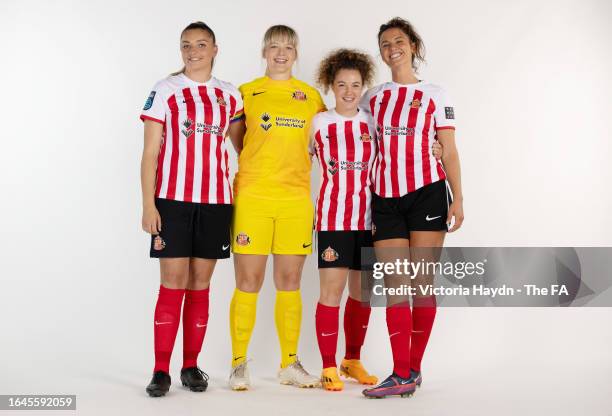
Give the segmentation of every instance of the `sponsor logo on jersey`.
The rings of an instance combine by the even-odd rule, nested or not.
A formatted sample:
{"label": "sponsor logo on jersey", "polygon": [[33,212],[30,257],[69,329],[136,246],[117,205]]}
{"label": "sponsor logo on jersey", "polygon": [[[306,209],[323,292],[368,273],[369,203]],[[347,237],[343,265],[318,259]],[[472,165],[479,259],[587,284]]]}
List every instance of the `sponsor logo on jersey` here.
{"label": "sponsor logo on jersey", "polygon": [[218,97],[217,100],[218,105],[222,106],[226,106],[227,105],[226,102],[223,97]]}
{"label": "sponsor logo on jersey", "polygon": [[143,108],[144,111],[148,110],[152,107],[156,93],[156,91],[151,91],[151,92],[147,99]]}
{"label": "sponsor logo on jersey", "polygon": [[185,128],[181,130],[181,131],[185,137],[189,137],[194,133],[194,129],[192,128],[194,125],[194,121],[188,118],[182,123],[183,127]]}
{"label": "sponsor logo on jersey", "polygon": [[270,115],[267,113],[263,113],[260,117],[263,122],[259,125],[266,131],[268,130],[272,127],[272,123],[268,122],[270,121]]}
{"label": "sponsor logo on jersey", "polygon": [[247,246],[249,243],[250,245],[250,238],[246,233],[242,233],[242,232],[238,234],[236,238],[236,243],[241,246]]}
{"label": "sponsor logo on jersey", "polygon": [[410,106],[412,108],[420,108],[421,106],[421,100],[417,99],[415,99],[411,101]]}
{"label": "sponsor logo on jersey", "polygon": [[445,107],[445,115],[446,119],[454,119],[454,107]]}
{"label": "sponsor logo on jersey", "polygon": [[328,168],[328,172],[333,175],[337,173],[338,171],[338,162],[336,159],[332,158],[330,158],[328,162],[329,167]]}
{"label": "sponsor logo on jersey", "polygon": [[306,101],[307,99],[307,97],[305,93],[299,90],[297,90],[292,93],[292,98],[299,101]]}
{"label": "sponsor logo on jersey", "polygon": [[363,133],[362,135],[361,133],[360,140],[363,142],[371,142],[372,140],[372,138],[370,134],[368,133]]}
{"label": "sponsor logo on jersey", "polygon": [[165,242],[160,236],[156,236],[153,241],[153,249],[157,251],[161,251],[162,250],[166,247],[166,243]]}
{"label": "sponsor logo on jersey", "polygon": [[337,260],[338,260],[339,256],[338,252],[329,246],[322,252],[321,256],[322,260],[326,262],[333,262]]}
{"label": "sponsor logo on jersey", "polygon": [[384,129],[384,134],[388,136],[414,136],[415,132],[415,128],[410,128],[406,126],[385,126]]}

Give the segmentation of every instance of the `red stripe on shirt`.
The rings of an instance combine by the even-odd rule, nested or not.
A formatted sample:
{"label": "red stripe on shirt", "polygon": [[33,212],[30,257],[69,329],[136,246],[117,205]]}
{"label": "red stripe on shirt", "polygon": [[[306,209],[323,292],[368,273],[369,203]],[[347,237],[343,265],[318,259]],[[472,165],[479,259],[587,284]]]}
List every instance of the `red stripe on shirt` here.
{"label": "red stripe on shirt", "polygon": [[[223,182],[224,176],[222,168],[222,143],[224,139],[223,134],[225,130],[226,124],[226,106],[219,104],[220,114],[220,130],[221,134],[217,136],[216,160],[217,166],[217,203],[225,203],[224,196],[224,184]],[[215,88],[215,94],[217,98],[218,102],[222,100],[224,101],[223,92],[219,88]]]}
{"label": "red stripe on shirt", "polygon": [[[423,92],[417,89],[414,93],[413,100],[409,105],[408,126],[408,133],[406,136],[405,158],[406,162],[406,180],[408,192],[415,192],[415,170],[414,172],[415,156],[414,152],[415,130],[419,108],[420,107],[412,107],[412,103],[415,99],[421,101],[423,96]],[[395,197],[399,197],[400,193],[392,195]]]}
{"label": "red stripe on shirt", "polygon": [[172,140],[172,149],[168,182],[168,186],[166,194],[166,198],[171,200],[175,199],[177,176],[179,148],[179,112],[176,100],[176,96],[172,95],[168,100],[168,104],[171,112]]}
{"label": "red stripe on shirt", "polygon": [[[390,168],[391,186],[393,196],[397,198],[400,194],[399,189],[398,164],[397,156],[398,152],[398,134],[390,134],[390,154],[391,164]],[[407,87],[401,87],[398,91],[398,96],[392,113],[391,122],[391,127],[394,129],[399,129],[399,121],[406,97],[407,91]],[[406,146],[408,146],[408,139],[406,135]]]}
{"label": "red stripe on shirt", "polygon": [[422,163],[423,185],[424,186],[432,183],[431,167],[430,156],[430,151],[431,147],[429,141],[429,133],[431,125],[431,121],[435,106],[432,99],[429,99],[429,103],[426,112],[422,134],[421,151]]}
{"label": "red stripe on shirt", "polygon": [[328,131],[330,150],[330,157],[337,162],[333,168],[338,172],[332,175],[332,193],[330,197],[330,205],[328,213],[328,231],[334,231],[335,229],[338,199],[339,179],[340,162],[338,159],[338,142],[336,124],[330,124],[328,127]]}
{"label": "red stripe on shirt", "polygon": [[[379,141],[379,150],[377,156],[380,160],[379,166],[376,172],[376,175],[379,180],[379,195],[385,195],[386,186],[385,181],[385,175],[384,175],[386,167],[385,160],[385,150],[384,141],[385,137],[384,132],[384,118],[391,92],[390,90],[385,90],[383,94],[382,101],[380,105],[377,120],[377,128],[383,129],[379,132],[377,132],[381,137]],[[372,101],[376,101],[376,96],[373,96]],[[371,106],[373,109],[373,105],[371,102]]]}
{"label": "red stripe on shirt", "polygon": [[[210,177],[210,145],[211,137],[210,133],[204,132],[202,140],[202,172],[201,193],[201,197],[200,199],[201,203],[209,203]],[[203,86],[198,86],[198,91],[203,103],[204,109],[204,120],[205,124],[210,125],[212,124],[212,104],[208,94],[207,87]]]}
{"label": "red stripe on shirt", "polygon": [[[359,210],[358,227],[361,231],[365,229],[365,221],[367,200],[366,193],[366,188],[368,185],[368,169],[363,169],[360,174],[360,184],[361,188],[359,192],[359,202],[360,200]],[[369,162],[371,153],[372,141],[368,142],[362,142],[363,149],[362,162],[362,166],[369,166]],[[368,124],[364,122],[360,122],[360,133],[363,137],[364,134],[369,134]]]}
{"label": "red stripe on shirt", "polygon": [[183,88],[183,95],[187,110],[187,118],[192,124],[190,128],[194,131],[191,135],[185,138],[186,142],[186,160],[185,173],[184,194],[183,201],[188,202],[192,202],[193,198],[192,196],[193,192],[194,171],[195,167],[194,165],[195,143],[196,121],[196,113],[194,100],[190,88]]}
{"label": "red stripe on shirt", "polygon": [[[344,205],[345,205],[343,223],[344,230],[350,229],[351,225],[353,206],[353,200],[355,173],[354,169],[347,169],[346,174],[346,195]],[[344,121],[344,135],[346,155],[346,162],[355,162],[355,147],[352,121]]]}
{"label": "red stripe on shirt", "polygon": [[321,224],[323,217],[323,206],[325,191],[329,181],[328,179],[327,164],[325,160],[324,154],[323,145],[321,138],[320,130],[318,130],[315,135],[315,140],[318,145],[318,151],[316,152],[323,174],[323,180],[320,189],[317,201],[317,218],[316,222],[317,226],[317,230],[320,230]]}

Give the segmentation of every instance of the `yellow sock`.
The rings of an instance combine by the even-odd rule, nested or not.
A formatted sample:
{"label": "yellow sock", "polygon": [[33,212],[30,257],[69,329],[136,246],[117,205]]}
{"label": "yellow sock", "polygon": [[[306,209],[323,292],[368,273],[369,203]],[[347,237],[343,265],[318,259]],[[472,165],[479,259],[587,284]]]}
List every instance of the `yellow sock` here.
{"label": "yellow sock", "polygon": [[296,361],[297,348],[300,332],[302,309],[300,290],[295,291],[277,291],[275,310],[275,321],[281,349],[281,367],[284,368]]}
{"label": "yellow sock", "polygon": [[245,292],[235,289],[233,297],[230,304],[230,330],[232,345],[232,368],[246,361],[248,346],[256,318],[256,306],[258,293],[251,293]]}

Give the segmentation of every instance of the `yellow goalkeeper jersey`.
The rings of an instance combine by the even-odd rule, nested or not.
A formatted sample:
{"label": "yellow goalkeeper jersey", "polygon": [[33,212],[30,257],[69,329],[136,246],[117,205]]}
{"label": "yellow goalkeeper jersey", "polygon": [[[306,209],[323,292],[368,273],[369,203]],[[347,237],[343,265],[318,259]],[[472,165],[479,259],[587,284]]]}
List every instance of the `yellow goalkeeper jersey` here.
{"label": "yellow goalkeeper jersey", "polygon": [[239,90],[243,97],[246,128],[242,152],[239,157],[239,167],[234,182],[234,191],[236,195],[241,193],[261,198],[287,200],[310,197],[310,181],[311,161],[308,149],[310,127],[313,116],[317,113],[326,109],[318,90],[294,78],[287,80],[273,80],[265,76],[240,86]]}

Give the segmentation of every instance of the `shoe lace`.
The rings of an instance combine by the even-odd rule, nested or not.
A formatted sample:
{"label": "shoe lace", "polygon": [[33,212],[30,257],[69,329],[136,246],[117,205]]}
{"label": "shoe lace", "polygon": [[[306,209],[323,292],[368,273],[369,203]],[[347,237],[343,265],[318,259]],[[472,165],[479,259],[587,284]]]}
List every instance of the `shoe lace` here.
{"label": "shoe lace", "polygon": [[299,360],[300,359],[296,359],[296,361],[291,365],[300,375],[305,376],[310,376],[310,375],[304,368],[302,364]]}
{"label": "shoe lace", "polygon": [[247,363],[251,360],[249,358],[248,360],[240,364],[232,369],[232,376],[241,378],[245,377],[245,372],[247,367]]}
{"label": "shoe lace", "polygon": [[197,366],[195,371],[206,381],[209,381],[209,377],[208,374],[203,371],[198,367]]}

